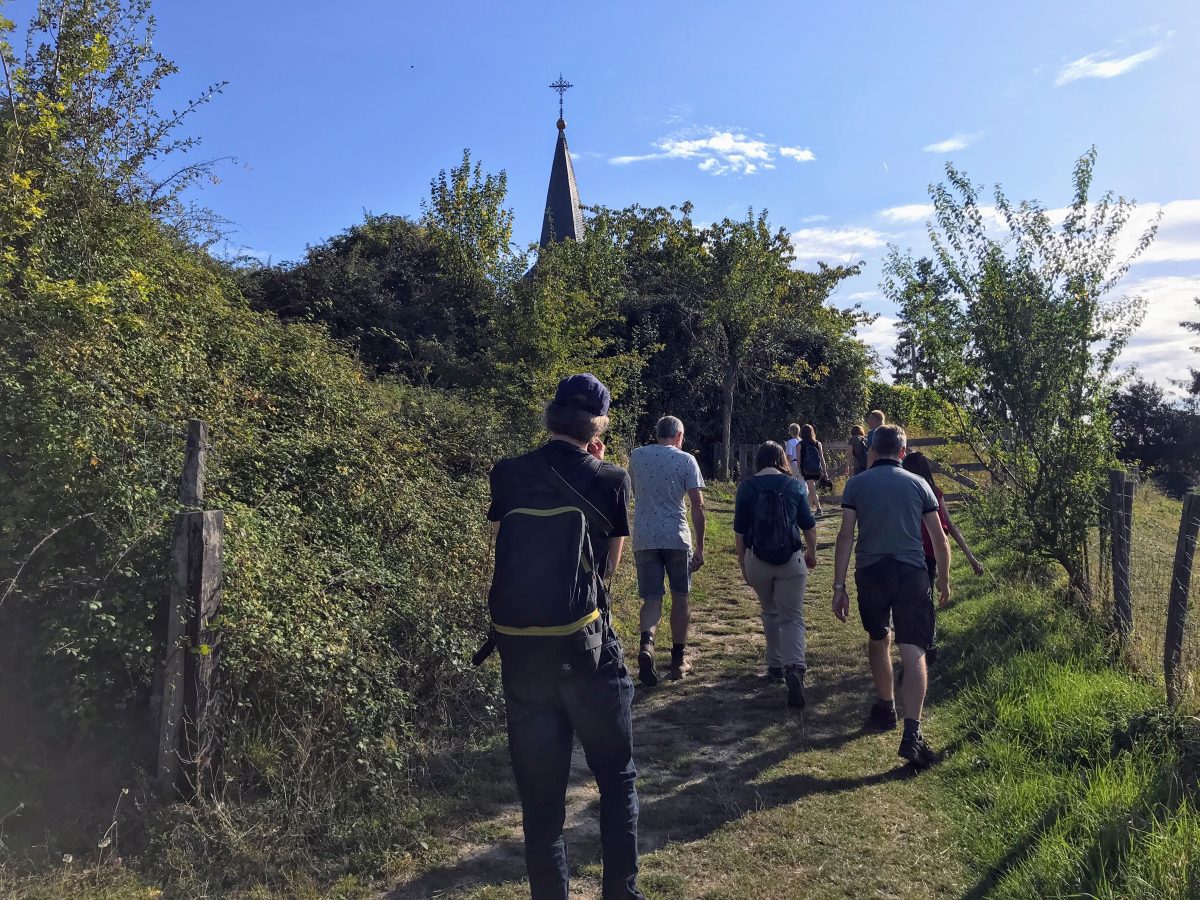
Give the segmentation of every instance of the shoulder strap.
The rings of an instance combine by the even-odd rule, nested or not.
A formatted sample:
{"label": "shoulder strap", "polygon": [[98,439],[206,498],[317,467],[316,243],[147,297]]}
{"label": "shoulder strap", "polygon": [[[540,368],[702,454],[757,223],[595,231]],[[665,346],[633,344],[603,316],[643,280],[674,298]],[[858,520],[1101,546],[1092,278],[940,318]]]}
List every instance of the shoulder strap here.
{"label": "shoulder strap", "polygon": [[[588,521],[589,525],[603,535],[607,536],[611,534],[613,526],[605,516],[550,463],[543,454],[542,459],[543,464],[542,471],[544,483],[553,490],[560,493],[565,492],[572,497],[582,501],[580,507]],[[601,463],[593,457],[589,457],[595,465],[588,465],[592,472],[592,482],[599,475]]]}

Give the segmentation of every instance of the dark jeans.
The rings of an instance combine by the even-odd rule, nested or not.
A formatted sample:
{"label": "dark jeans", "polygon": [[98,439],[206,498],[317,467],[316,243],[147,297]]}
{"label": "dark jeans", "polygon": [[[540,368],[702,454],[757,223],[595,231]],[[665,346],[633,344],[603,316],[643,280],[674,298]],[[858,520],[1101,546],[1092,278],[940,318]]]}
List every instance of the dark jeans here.
{"label": "dark jeans", "polygon": [[511,761],[522,804],[525,850],[532,900],[568,900],[568,864],[564,837],[565,803],[574,737],[577,733],[599,789],[604,900],[645,900],[637,885],[638,860],[637,841],[638,802],[632,753],[631,703],[634,689],[625,667],[620,643],[611,638],[603,647],[599,670],[593,674],[577,674],[546,667],[530,667],[521,672],[506,666],[504,682]]}

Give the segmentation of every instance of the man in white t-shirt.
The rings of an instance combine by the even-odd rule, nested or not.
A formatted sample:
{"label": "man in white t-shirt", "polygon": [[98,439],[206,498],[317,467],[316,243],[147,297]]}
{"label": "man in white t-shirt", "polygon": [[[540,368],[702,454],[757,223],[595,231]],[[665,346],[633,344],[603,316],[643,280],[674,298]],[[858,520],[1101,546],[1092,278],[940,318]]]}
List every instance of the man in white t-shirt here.
{"label": "man in white t-shirt", "polygon": [[790,467],[794,476],[802,480],[801,470],[799,458],[799,450],[801,430],[801,426],[796,423],[789,424],[789,438],[785,444],[785,451],[789,461]]}
{"label": "man in white t-shirt", "polygon": [[[704,482],[695,458],[681,449],[684,436],[683,422],[673,416],[664,416],[656,425],[657,443],[635,449],[631,455],[629,470],[635,496],[633,547],[635,557],[639,594],[643,602],[640,617],[639,678],[646,686],[655,686],[659,680],[654,663],[654,634],[661,619],[664,594],[664,575],[669,584],[672,600],[670,620],[673,643],[669,673],[674,680],[684,677],[691,668],[685,656],[689,616],[690,575],[704,564],[705,514],[703,496]],[[687,521],[684,497],[690,499],[691,517],[697,535],[694,552]]]}

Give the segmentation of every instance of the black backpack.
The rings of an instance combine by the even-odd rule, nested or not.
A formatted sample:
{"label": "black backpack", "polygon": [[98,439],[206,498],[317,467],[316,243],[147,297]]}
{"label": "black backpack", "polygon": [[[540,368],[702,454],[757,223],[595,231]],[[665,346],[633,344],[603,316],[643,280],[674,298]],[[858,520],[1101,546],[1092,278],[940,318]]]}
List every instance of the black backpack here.
{"label": "black backpack", "polygon": [[820,472],[822,469],[821,453],[817,444],[812,442],[803,442],[801,458],[801,464],[802,472]]}
{"label": "black backpack", "polygon": [[[603,640],[602,577],[595,567],[590,536],[593,531],[604,536],[613,530],[606,518],[541,455],[537,454],[524,504],[509,511],[500,522],[495,549],[495,563],[488,602],[493,626],[492,641],[502,654],[552,654],[559,660],[595,670]],[[593,477],[599,470],[599,461],[593,461]]]}
{"label": "black backpack", "polygon": [[794,518],[789,513],[783,490],[757,486],[754,517],[750,535],[750,545],[758,559],[770,565],[781,565],[787,562],[802,545],[800,530]]}

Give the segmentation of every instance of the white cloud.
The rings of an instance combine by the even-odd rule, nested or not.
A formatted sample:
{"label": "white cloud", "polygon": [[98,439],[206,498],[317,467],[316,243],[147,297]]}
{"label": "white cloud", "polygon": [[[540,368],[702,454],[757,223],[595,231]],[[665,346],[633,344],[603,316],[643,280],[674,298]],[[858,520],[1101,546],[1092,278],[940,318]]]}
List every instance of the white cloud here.
{"label": "white cloud", "polygon": [[[1189,262],[1200,261],[1200,199],[1172,201],[1162,205],[1148,204],[1138,207],[1138,211],[1152,215],[1161,210],[1163,216],[1156,239],[1137,262]],[[1137,236],[1140,232],[1131,226],[1129,230],[1132,236]]]}
{"label": "white cloud", "polygon": [[968,134],[964,133],[958,133],[947,139],[927,145],[923,148],[926,153],[948,153],[962,150],[973,144],[982,136],[982,132]]}
{"label": "white cloud", "polygon": [[888,234],[863,226],[852,226],[841,228],[816,227],[796,229],[790,236],[797,261],[802,262],[824,261],[837,264],[857,262],[868,251],[886,246]]}
{"label": "white cloud", "polygon": [[873,322],[858,329],[858,338],[876,353],[886,376],[891,374],[887,371],[887,358],[894,350],[897,339],[897,327],[899,320],[895,317],[880,314]]}
{"label": "white cloud", "polygon": [[815,154],[809,148],[800,148],[783,146],[778,149],[782,156],[793,159],[799,162],[815,161]]}
{"label": "white cloud", "polygon": [[880,217],[891,223],[913,223],[926,221],[933,215],[934,209],[933,204],[907,204],[884,209],[879,212]]}
{"label": "white cloud", "polygon": [[804,217],[798,221],[802,224],[809,224],[829,220],[830,216],[823,214],[815,214]]}
{"label": "white cloud", "polygon": [[1062,86],[1077,80],[1088,78],[1107,79],[1120,76],[1157,57],[1167,47],[1167,40],[1140,52],[1124,56],[1116,56],[1110,51],[1106,51],[1090,54],[1065,64],[1059,71],[1055,82],[1056,86]]}
{"label": "white cloud", "polygon": [[1199,342],[1196,335],[1181,327],[1180,322],[1200,319],[1200,308],[1196,307],[1195,298],[1200,296],[1200,275],[1188,276],[1158,276],[1125,283],[1121,286],[1123,294],[1140,294],[1146,301],[1146,316],[1142,326],[1135,334],[1120,359],[1120,366],[1127,368],[1136,366],[1144,377],[1169,389],[1172,381],[1186,378],[1190,367],[1200,368],[1200,356],[1191,349]]}
{"label": "white cloud", "polygon": [[697,169],[717,176],[728,173],[751,175],[762,169],[774,169],[776,159],[780,156],[803,162],[815,160],[815,154],[808,148],[780,147],[767,141],[751,137],[740,131],[719,131],[711,128],[703,131],[702,136],[694,137],[683,135],[665,137],[655,143],[656,152],[646,154],[617,156],[610,159],[612,165],[626,165],[647,161],[665,159],[697,160]]}

